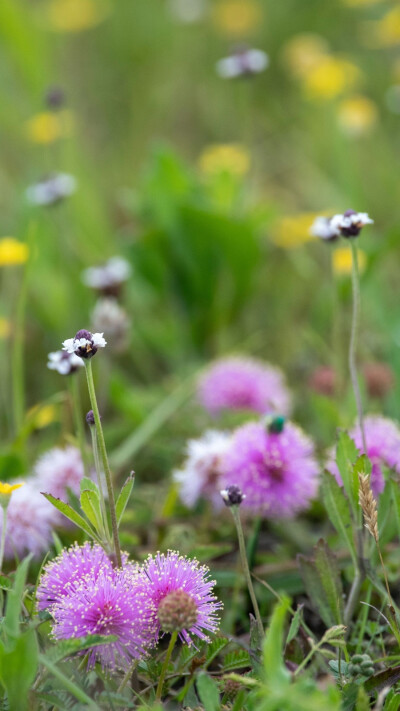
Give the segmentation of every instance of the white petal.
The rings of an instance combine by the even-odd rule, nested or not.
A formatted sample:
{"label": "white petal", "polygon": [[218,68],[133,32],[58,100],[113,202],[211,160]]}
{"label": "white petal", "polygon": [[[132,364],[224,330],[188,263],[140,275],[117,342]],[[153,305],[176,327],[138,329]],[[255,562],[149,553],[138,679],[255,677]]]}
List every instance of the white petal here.
{"label": "white petal", "polygon": [[98,347],[105,347],[107,343],[103,336],[103,333],[96,333],[92,335],[93,344]]}
{"label": "white petal", "polygon": [[75,343],[76,342],[74,338],[70,338],[65,340],[62,345],[63,346],[63,350],[67,351],[68,353],[72,353],[76,350]]}

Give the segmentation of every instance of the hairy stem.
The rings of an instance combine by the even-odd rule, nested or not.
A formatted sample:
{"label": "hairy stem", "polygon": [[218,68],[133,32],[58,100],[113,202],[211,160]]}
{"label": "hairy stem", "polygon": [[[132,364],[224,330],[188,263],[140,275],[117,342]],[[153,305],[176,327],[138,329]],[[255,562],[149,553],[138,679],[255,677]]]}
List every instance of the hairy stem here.
{"label": "hairy stem", "polygon": [[359,324],[360,304],[360,292],[358,262],[357,248],[354,240],[350,240],[352,255],[352,284],[353,298],[352,321],[349,351],[349,366],[351,379],[357,408],[358,420],[362,438],[364,453],[367,454],[367,450],[364,425],[364,420],[362,402],[358,379],[356,361],[357,341]]}
{"label": "hairy stem", "polygon": [[160,701],[162,696],[162,692],[166,674],[171,657],[177,639],[178,631],[172,632],[170,640],[166,654],[161,671],[159,681],[157,686],[156,695],[156,701]]}
{"label": "hairy stem", "polygon": [[75,428],[83,463],[85,475],[87,478],[89,475],[89,469],[87,451],[86,446],[84,426],[82,414],[82,409],[80,392],[77,374],[73,374],[68,376],[72,401],[72,405]]}
{"label": "hairy stem", "polygon": [[240,518],[239,507],[236,506],[229,507],[234,519],[238,538],[240,555],[243,569],[249,593],[252,603],[257,624],[260,642],[264,636],[264,630],[256,596],[254,590],[247,558],[246,548],[242,526]]}
{"label": "hairy stem", "polygon": [[97,477],[97,481],[99,489],[100,497],[100,502],[104,525],[105,532],[107,540],[109,540],[109,528],[106,509],[104,494],[103,490],[102,475],[102,469],[100,463],[98,447],[97,434],[95,426],[90,426],[90,430],[91,434],[92,442],[93,453]]}
{"label": "hairy stem", "polygon": [[105,442],[104,435],[101,423],[97,402],[90,359],[84,359],[86,373],[90,400],[94,416],[98,442],[103,468],[106,480],[111,521],[112,532],[117,565],[121,567],[122,563],[115,504],[114,494],[110,469]]}

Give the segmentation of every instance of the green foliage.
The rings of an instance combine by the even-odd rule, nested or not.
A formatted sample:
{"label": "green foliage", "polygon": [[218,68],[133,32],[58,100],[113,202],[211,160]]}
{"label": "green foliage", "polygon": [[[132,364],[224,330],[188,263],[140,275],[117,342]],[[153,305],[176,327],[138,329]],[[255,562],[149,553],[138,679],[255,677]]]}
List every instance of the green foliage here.
{"label": "green foliage", "polygon": [[120,526],[121,521],[130,497],[134,484],[134,475],[132,472],[125,482],[120,492],[116,502],[116,510],[117,522]]}
{"label": "green foliage", "polygon": [[330,627],[334,625],[343,623],[343,589],[337,564],[337,560],[334,554],[324,540],[320,539],[314,550],[314,555],[311,559],[301,555],[298,556],[298,561],[306,589],[307,593],[327,626]]}
{"label": "green foliage", "polygon": [[357,565],[357,561],[351,516],[348,502],[341,488],[337,483],[334,477],[327,472],[324,471],[322,485],[322,495],[326,511],[333,525],[339,534],[343,542],[348,549],[353,561],[354,565]]}

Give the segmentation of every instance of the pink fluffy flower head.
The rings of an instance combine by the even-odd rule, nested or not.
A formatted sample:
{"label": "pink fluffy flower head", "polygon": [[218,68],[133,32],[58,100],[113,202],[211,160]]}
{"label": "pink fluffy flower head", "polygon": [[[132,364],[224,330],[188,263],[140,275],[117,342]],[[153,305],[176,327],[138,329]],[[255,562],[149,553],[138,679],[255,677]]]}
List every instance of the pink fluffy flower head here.
{"label": "pink fluffy flower head", "polygon": [[313,443],[300,428],[290,423],[285,423],[281,432],[271,431],[263,423],[251,422],[237,429],[234,433],[232,443],[223,460],[222,488],[227,489],[231,486],[238,486],[245,496],[241,507],[268,518],[290,518],[308,507],[311,500],[316,495],[318,486],[319,467],[315,459]]}
{"label": "pink fluffy flower head", "polygon": [[219,491],[219,480],[221,472],[221,465],[222,459],[230,443],[231,435],[224,432],[209,429],[200,439],[187,441],[187,458],[182,468],[174,473],[174,480],[180,485],[180,497],[184,504],[190,508],[194,507],[197,501],[201,497],[211,500],[215,508],[223,508]]}
{"label": "pink fluffy flower head", "polygon": [[89,649],[88,666],[93,666],[98,660],[105,669],[113,669],[117,667],[127,668],[133,660],[143,657],[154,642],[155,620],[155,607],[148,593],[148,581],[140,571],[129,566],[118,569],[113,569],[106,565],[99,570],[98,575],[88,574],[72,585],[68,594],[51,608],[51,613],[54,619],[53,635],[57,639],[79,638],[90,634],[98,634],[104,636],[115,636],[116,639],[106,644]]}
{"label": "pink fluffy flower head", "polygon": [[[374,495],[377,496],[383,491],[385,484],[382,468],[382,466],[392,469],[399,474],[400,472],[400,430],[397,424],[390,419],[380,416],[370,416],[365,417],[364,422],[365,435],[367,447],[367,455],[372,464],[371,479],[371,485]],[[365,454],[360,427],[357,423],[349,433],[360,453]],[[326,467],[335,477],[338,483],[342,486],[343,484],[335,459],[335,453],[333,449]]]}
{"label": "pink fluffy flower head", "polygon": [[100,545],[87,542],[80,546],[76,543],[68,549],[64,549],[62,553],[44,567],[37,590],[38,610],[51,609],[53,605],[60,602],[78,582],[88,575],[95,581],[102,570],[112,571],[113,567],[110,560]]}
{"label": "pink fluffy flower head", "polygon": [[208,633],[215,633],[218,628],[219,620],[216,612],[223,607],[211,590],[216,583],[209,578],[210,571],[206,566],[202,566],[195,560],[184,557],[173,551],[169,550],[167,554],[157,553],[156,557],[150,555],[144,564],[143,569],[148,579],[148,594],[156,607],[158,621],[156,633],[158,635],[161,627],[159,618],[164,619],[166,612],[164,600],[172,594],[170,600],[174,602],[174,594],[180,591],[195,603],[195,609],[191,610],[192,617],[190,627],[180,629],[179,634],[182,641],[190,645],[193,641],[191,635],[196,636],[202,640],[208,640]]}
{"label": "pink fluffy flower head", "polygon": [[42,455],[37,461],[34,467],[34,472],[40,490],[46,493],[50,493],[54,496],[65,500],[67,496],[67,489],[71,489],[74,494],[78,495],[80,490],[80,482],[84,474],[84,468],[80,452],[76,447],[69,446],[64,449],[60,448],[53,448]]}
{"label": "pink fluffy flower head", "polygon": [[230,409],[237,410],[245,409],[263,414],[277,414],[288,415],[291,410],[291,398],[282,372],[278,368],[251,358],[235,357],[229,357],[217,361],[209,368],[200,381],[198,389],[198,398],[203,407],[213,416],[218,415],[221,411]]}
{"label": "pink fluffy flower head", "polygon": [[[56,513],[40,493],[38,488],[31,483],[25,483],[22,487],[13,491],[7,510],[5,548],[5,559],[12,559],[17,555],[20,559],[31,552],[36,558],[48,550],[52,540],[52,532],[56,519]],[[2,529],[4,513],[0,506],[0,533]]]}

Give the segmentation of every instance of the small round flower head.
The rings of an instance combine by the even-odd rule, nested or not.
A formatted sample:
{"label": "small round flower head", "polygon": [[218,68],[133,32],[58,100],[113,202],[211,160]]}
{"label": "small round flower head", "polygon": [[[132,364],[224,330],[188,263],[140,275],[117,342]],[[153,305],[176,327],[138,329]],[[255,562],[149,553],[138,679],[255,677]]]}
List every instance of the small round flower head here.
{"label": "small round flower head", "polygon": [[[168,551],[167,555],[159,553],[155,556],[149,556],[144,564],[143,569],[148,579],[148,594],[155,605],[157,616],[157,624],[156,635],[168,623],[171,627],[176,621],[176,613],[177,595],[171,597],[172,593],[180,592],[181,600],[184,601],[187,625],[180,627],[179,634],[182,641],[190,645],[193,641],[191,635],[196,636],[203,640],[208,640],[207,633],[216,633],[219,623],[217,612],[222,606],[215,596],[212,591],[215,581],[209,579],[209,569],[205,566],[200,566],[198,561],[184,557],[173,551]],[[168,611],[172,613],[168,622],[166,618]],[[167,603],[162,602],[168,597]]]}
{"label": "small round flower head", "polygon": [[350,238],[358,236],[363,227],[368,224],[373,224],[373,220],[369,218],[368,213],[360,213],[353,210],[348,210],[344,213],[335,215],[331,218],[330,223],[332,230],[338,230],[343,237]]}
{"label": "small round flower head", "polygon": [[91,427],[95,425],[95,419],[93,410],[92,409],[88,411],[85,418],[88,425]]}
{"label": "small round flower head", "polygon": [[[37,485],[40,491],[51,494],[56,497],[64,499],[67,495],[67,489],[71,489],[74,494],[78,496],[80,489],[80,482],[84,475],[84,467],[79,449],[73,446],[69,446],[64,449],[60,448],[53,448],[42,455],[37,461],[34,466],[34,472],[36,476]],[[66,522],[65,518],[61,513],[61,521]]]}
{"label": "small round flower head", "polygon": [[53,634],[56,639],[78,638],[90,634],[118,637],[115,641],[89,649],[88,666],[93,666],[98,660],[104,669],[113,669],[117,667],[128,668],[132,661],[145,656],[148,648],[154,643],[155,617],[155,606],[147,590],[148,584],[144,575],[137,570],[135,571],[129,566],[118,569],[110,569],[107,565],[103,566],[96,577],[89,573],[71,586],[69,593],[50,609],[54,620]]}
{"label": "small round flower head", "polygon": [[268,67],[269,62],[269,58],[267,54],[261,50],[253,49],[240,48],[231,55],[218,61],[216,65],[217,74],[222,78],[227,79],[250,76],[254,75],[263,71]]}
{"label": "small round flower head", "polygon": [[130,264],[123,258],[119,256],[111,257],[104,265],[97,267],[91,267],[85,270],[82,274],[82,280],[84,284],[96,290],[101,291],[104,295],[113,296],[118,295],[121,284],[129,278],[132,270]]}
{"label": "small round flower head", "polygon": [[105,331],[112,341],[112,345],[115,350],[121,350],[125,347],[130,324],[130,320],[125,310],[120,306],[115,298],[111,297],[99,299],[95,305],[91,317],[91,325],[94,331]]}
{"label": "small round flower head", "polygon": [[272,431],[263,424],[254,422],[245,425],[237,429],[222,464],[223,474],[221,479],[224,490],[233,485],[238,486],[245,497],[241,507],[268,518],[288,518],[307,508],[311,500],[317,494],[319,468],[314,456],[314,446],[310,439],[296,426],[290,423],[284,424],[282,431]]}
{"label": "small round flower head", "polygon": [[57,351],[48,354],[48,360],[47,367],[52,370],[56,370],[60,375],[69,375],[77,371],[83,364],[82,359],[77,356],[73,353],[68,353],[65,351]]}
{"label": "small round flower head", "polygon": [[215,508],[221,508],[221,501],[219,493],[219,484],[221,461],[230,443],[231,438],[229,434],[209,429],[200,439],[187,441],[187,458],[182,469],[174,473],[174,479],[180,486],[180,498],[187,507],[193,508],[200,497],[211,500]]}
{"label": "small round flower head", "polygon": [[76,189],[76,181],[73,176],[62,173],[57,174],[53,174],[32,185],[27,188],[26,193],[27,199],[31,204],[43,206],[49,206],[57,203],[73,194]]}
{"label": "small round flower head", "polygon": [[[5,559],[12,559],[16,556],[21,559],[30,552],[37,558],[48,550],[52,540],[52,530],[55,523],[55,511],[41,494],[38,487],[33,483],[25,483],[25,485],[13,491],[7,510],[5,549]],[[0,534],[3,526],[3,513],[0,507]]]}
{"label": "small round flower head", "polygon": [[368,394],[371,398],[383,399],[392,389],[394,385],[394,375],[392,369],[387,364],[378,362],[374,363],[369,363],[364,365],[363,373]]}
{"label": "small round flower head", "polygon": [[102,348],[106,346],[107,343],[103,336],[103,333],[95,333],[93,334],[89,331],[82,329],[77,332],[74,338],[68,339],[63,342],[63,350],[70,354],[74,354],[82,358],[87,359],[93,357],[97,352],[98,348]]}
{"label": "small round flower head", "polygon": [[224,502],[227,507],[240,506],[243,501],[246,497],[238,486],[232,485],[225,489],[220,491],[221,496]]}
{"label": "small round flower head", "polygon": [[334,241],[338,239],[340,232],[337,227],[332,226],[330,217],[318,216],[314,221],[310,229],[311,235],[326,241]]}
{"label": "small round flower head", "polygon": [[314,391],[328,397],[333,397],[337,388],[338,380],[335,370],[329,366],[318,366],[312,373],[308,381],[309,387]]}
{"label": "small round flower head", "polygon": [[68,549],[64,549],[62,553],[44,567],[37,590],[38,610],[51,609],[54,604],[61,602],[64,597],[70,593],[76,583],[89,574],[94,582],[102,570],[113,570],[112,563],[100,545],[87,542],[80,546],[76,543]]}
{"label": "small round flower head", "polygon": [[[397,424],[390,419],[380,416],[368,416],[364,418],[364,426],[367,449],[367,455],[372,464],[371,481],[371,486],[374,496],[378,496],[383,491],[385,484],[382,468],[382,466],[392,469],[398,474],[400,474],[400,430]],[[335,461],[334,450],[331,450],[326,468],[333,474],[340,485],[344,485]],[[360,427],[357,423],[349,433],[361,455],[364,451]]]}
{"label": "small round flower head", "polygon": [[44,98],[46,105],[51,109],[55,111],[63,107],[65,103],[65,93],[63,89],[59,86],[51,86],[47,91]]}
{"label": "small round flower head", "polygon": [[205,409],[212,415],[218,415],[221,411],[229,409],[238,410],[244,409],[260,413],[279,413],[287,416],[291,410],[291,398],[285,383],[284,375],[278,368],[252,358],[234,357],[228,357],[214,362],[202,378],[198,387],[198,399]]}

